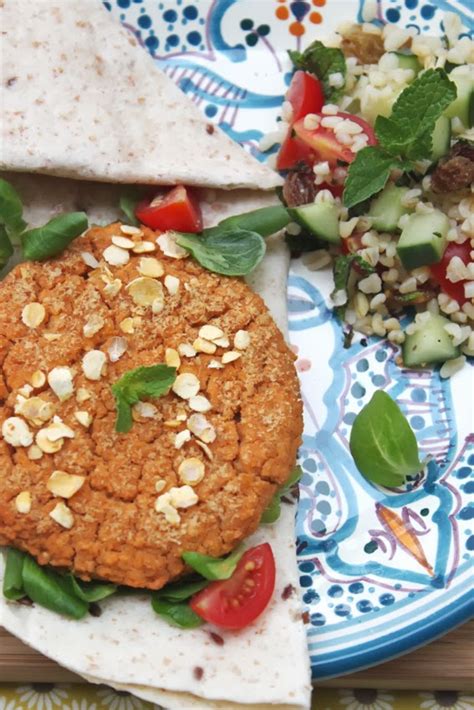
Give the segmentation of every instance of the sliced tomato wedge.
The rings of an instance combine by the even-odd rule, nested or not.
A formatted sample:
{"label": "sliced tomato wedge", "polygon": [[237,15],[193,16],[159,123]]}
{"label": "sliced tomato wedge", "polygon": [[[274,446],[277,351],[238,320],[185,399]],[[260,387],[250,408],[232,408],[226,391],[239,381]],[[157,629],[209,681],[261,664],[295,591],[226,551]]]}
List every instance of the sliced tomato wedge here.
{"label": "sliced tomato wedge", "polygon": [[324,104],[324,96],[321,84],[316,77],[302,70],[299,70],[294,73],[285,99],[291,103],[293,111],[292,124],[309,113],[316,113],[320,112]]}
{"label": "sliced tomato wedge", "polygon": [[[320,160],[327,161],[334,166],[339,160],[350,164],[354,159],[356,154],[348,146],[341,144],[338,140],[334,131],[330,128],[319,125],[318,128],[310,130],[304,127],[304,118],[299,120],[294,124],[293,128],[297,136],[310,147],[312,148]],[[336,116],[353,121],[362,127],[368,138],[368,145],[375,145],[377,141],[373,130],[369,124],[364,120],[350,114],[343,112],[337,112]],[[327,116],[320,113],[321,120]]]}
{"label": "sliced tomato wedge", "polygon": [[193,611],[208,622],[227,629],[240,629],[252,623],[266,608],[273,594],[275,583],[275,563],[271,547],[267,542],[247,550],[240,560],[232,577],[227,580],[214,582],[197,594],[191,600],[190,605]]}
{"label": "sliced tomato wedge", "polygon": [[458,256],[467,266],[471,261],[470,253],[471,249],[469,239],[463,244],[449,243],[440,262],[430,266],[432,276],[442,291],[456,301],[462,306],[469,299],[466,299],[464,289],[465,280],[454,283],[447,278],[447,270],[449,263],[454,256]]}
{"label": "sliced tomato wedge", "polygon": [[159,195],[150,201],[145,199],[136,206],[135,213],[137,219],[146,226],[154,230],[166,231],[171,229],[178,231],[196,233],[201,231],[203,226],[201,210],[198,202],[189,189],[179,184],[167,193],[163,195]]}
{"label": "sliced tomato wedge", "polygon": [[288,134],[279,151],[276,165],[278,170],[285,170],[293,168],[299,163],[303,163],[311,165],[315,162],[315,153],[308,145],[298,138],[292,135],[293,131],[290,127]]}

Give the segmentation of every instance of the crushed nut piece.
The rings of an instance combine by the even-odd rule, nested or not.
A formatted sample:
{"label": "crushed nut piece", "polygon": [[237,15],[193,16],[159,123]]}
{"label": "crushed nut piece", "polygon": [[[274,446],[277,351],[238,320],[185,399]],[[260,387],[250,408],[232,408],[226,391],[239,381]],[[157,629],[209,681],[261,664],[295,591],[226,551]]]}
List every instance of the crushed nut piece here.
{"label": "crushed nut piece", "polygon": [[134,241],[126,237],[113,235],[111,239],[112,243],[116,246],[126,250],[133,249],[135,245]]}
{"label": "crushed nut piece", "polygon": [[209,460],[213,460],[213,455],[211,449],[204,442],[197,440],[195,442],[204,452]]}
{"label": "crushed nut piece", "polygon": [[23,324],[29,328],[35,329],[44,321],[46,314],[45,308],[42,304],[37,302],[32,303],[28,304],[23,308],[21,317]]}
{"label": "crushed nut piece", "polygon": [[29,448],[27,452],[27,455],[30,460],[39,460],[43,457],[43,453],[39,447],[35,444],[34,444],[29,447]]}
{"label": "crushed nut piece", "polygon": [[166,232],[157,237],[156,242],[161,250],[166,256],[177,259],[181,259],[185,258],[189,256],[188,252],[177,244],[176,238],[172,232]]}
{"label": "crushed nut piece", "polygon": [[188,401],[189,407],[194,411],[203,413],[209,411],[212,407],[210,401],[203,395],[198,395],[191,397]]}
{"label": "crushed nut piece", "polygon": [[135,304],[139,306],[153,306],[156,300],[164,301],[164,295],[162,283],[149,277],[139,277],[128,284],[126,288]]}
{"label": "crushed nut piece", "polygon": [[18,390],[18,394],[24,397],[25,398],[29,398],[29,397],[33,390],[33,388],[30,384],[26,384]]}
{"label": "crushed nut piece", "polygon": [[180,284],[180,279],[172,275],[167,275],[164,280],[165,287],[170,295],[175,295],[178,293]]}
{"label": "crushed nut piece", "polygon": [[122,281],[117,278],[106,284],[103,291],[107,297],[114,298],[120,291],[122,287]]}
{"label": "crushed nut piece", "polygon": [[227,348],[230,346],[230,342],[228,337],[227,336],[223,336],[223,337],[213,340],[213,343],[218,347]]}
{"label": "crushed nut piece", "polygon": [[74,517],[71,511],[63,501],[57,503],[53,510],[49,514],[52,519],[60,525],[66,529],[71,529],[74,524]]}
{"label": "crushed nut piece", "polygon": [[163,297],[159,297],[154,300],[152,304],[152,313],[156,315],[157,314],[161,312],[164,308],[164,295]]}
{"label": "crushed nut piece", "polygon": [[148,253],[152,252],[156,250],[156,248],[153,242],[147,241],[144,241],[137,243],[132,250],[135,254]]}
{"label": "crushed nut piece", "polygon": [[181,363],[180,357],[178,351],[173,348],[166,348],[165,353],[165,363],[170,367],[174,367],[177,369],[180,367]]}
{"label": "crushed nut piece", "polygon": [[242,354],[240,352],[234,351],[229,351],[225,353],[224,353],[221,359],[223,364],[227,364],[240,358]]}
{"label": "crushed nut piece", "polygon": [[126,265],[129,261],[130,257],[128,251],[117,246],[113,245],[106,248],[103,253],[103,257],[107,263],[113,266],[121,266]]}
{"label": "crushed nut piece", "polygon": [[191,441],[191,432],[187,429],[179,432],[175,435],[174,444],[175,448],[179,450],[187,442]]}
{"label": "crushed nut piece", "polygon": [[219,361],[214,359],[210,361],[208,365],[208,369],[221,369],[223,368],[223,364]]}
{"label": "crushed nut piece", "polygon": [[107,353],[111,362],[116,362],[124,355],[128,348],[128,344],[126,339],[117,335],[116,337],[113,337],[109,344],[107,349]]}
{"label": "crushed nut piece", "polygon": [[198,352],[202,352],[208,354],[213,354],[217,351],[217,346],[213,343],[200,337],[199,337],[194,340],[193,344],[193,348]]}
{"label": "crushed nut piece", "polygon": [[153,257],[142,257],[139,262],[137,269],[139,273],[143,276],[153,278],[157,278],[161,277],[164,273],[164,268],[161,262],[157,259]]}
{"label": "crushed nut piece", "polygon": [[242,330],[238,330],[234,337],[234,347],[239,350],[245,350],[249,346],[250,342],[250,335],[248,331]]}
{"label": "crushed nut piece", "polygon": [[94,336],[98,332],[102,329],[105,323],[104,319],[100,315],[94,314],[89,317],[89,318],[83,327],[83,333],[84,337],[89,338]]}
{"label": "crushed nut piece", "polygon": [[72,370],[68,367],[63,366],[59,366],[54,368],[49,372],[47,377],[49,385],[61,402],[65,401],[71,397],[74,391]]}
{"label": "crushed nut piece", "polygon": [[17,447],[29,447],[33,441],[33,435],[25,421],[19,417],[9,417],[3,422],[2,429],[2,434],[6,442],[12,446]]}
{"label": "crushed nut piece", "polygon": [[173,487],[169,490],[170,504],[176,508],[188,508],[196,504],[199,499],[196,493],[189,485],[185,485],[178,487]]}
{"label": "crushed nut piece", "polygon": [[216,432],[214,427],[206,418],[202,413],[196,413],[198,414],[193,414],[189,417],[187,422],[189,430],[198,438],[205,443],[211,443],[215,441],[216,437]]}
{"label": "crushed nut piece", "polygon": [[189,399],[198,394],[200,387],[200,382],[196,375],[189,373],[184,373],[177,376],[172,388],[172,389],[177,395],[183,399]]}
{"label": "crushed nut piece", "polygon": [[32,499],[31,493],[28,491],[23,491],[16,496],[15,501],[15,506],[18,513],[22,514],[26,514],[31,511]]}
{"label": "crushed nut piece", "polygon": [[33,388],[39,388],[43,387],[46,382],[46,375],[40,370],[36,370],[32,375],[30,381],[31,384]]}
{"label": "crushed nut piece", "polygon": [[205,467],[203,463],[199,458],[191,457],[183,460],[178,467],[178,475],[182,483],[192,486],[196,485],[204,478],[205,472]]}
{"label": "crushed nut piece", "polygon": [[18,414],[24,417],[30,423],[35,426],[41,426],[52,418],[55,412],[55,408],[54,404],[36,396],[28,399],[18,396],[15,403],[15,414]]}
{"label": "crushed nut piece", "polygon": [[199,337],[209,341],[213,341],[222,337],[225,335],[221,328],[213,325],[205,325],[200,328],[199,333]]}
{"label": "crushed nut piece", "polygon": [[46,484],[49,491],[55,496],[69,499],[78,492],[85,482],[85,477],[80,475],[70,474],[64,471],[58,470],[54,470]]}
{"label": "crushed nut piece", "polygon": [[133,406],[132,410],[132,414],[133,418],[137,417],[138,419],[143,418],[153,418],[157,416],[158,410],[156,406],[151,403],[139,401]]}
{"label": "crushed nut piece", "polygon": [[119,326],[122,331],[123,332],[127,334],[133,334],[135,330],[134,325],[134,320],[132,317],[128,317],[124,319],[119,323]]}
{"label": "crushed nut piece", "polygon": [[106,362],[106,354],[99,350],[91,350],[85,354],[82,360],[82,369],[86,378],[94,381],[98,381],[104,373]]}
{"label": "crushed nut piece", "polygon": [[87,428],[91,425],[92,421],[92,416],[89,412],[84,410],[80,410],[75,412],[74,415],[76,419],[80,424],[86,428]]}
{"label": "crushed nut piece", "polygon": [[47,427],[38,431],[35,438],[36,444],[41,451],[45,453],[50,454],[58,452],[62,447],[65,439],[61,438],[51,442],[48,436]]}
{"label": "crushed nut piece", "polygon": [[171,505],[169,492],[159,495],[155,503],[155,510],[159,513],[163,513],[167,522],[173,525],[178,525],[181,519],[175,507]]}
{"label": "crushed nut piece", "polygon": [[82,403],[86,401],[91,398],[92,395],[90,391],[85,388],[78,388],[77,392],[76,393],[76,399],[78,403]]}
{"label": "crushed nut piece", "polygon": [[197,354],[195,349],[191,344],[187,343],[183,343],[179,345],[178,346],[178,351],[181,356],[186,357],[193,357]]}
{"label": "crushed nut piece", "polygon": [[74,438],[75,436],[74,432],[69,426],[64,423],[60,417],[56,416],[53,419],[53,423],[51,424],[45,429],[42,431],[45,431],[49,441],[54,442],[61,438]]}

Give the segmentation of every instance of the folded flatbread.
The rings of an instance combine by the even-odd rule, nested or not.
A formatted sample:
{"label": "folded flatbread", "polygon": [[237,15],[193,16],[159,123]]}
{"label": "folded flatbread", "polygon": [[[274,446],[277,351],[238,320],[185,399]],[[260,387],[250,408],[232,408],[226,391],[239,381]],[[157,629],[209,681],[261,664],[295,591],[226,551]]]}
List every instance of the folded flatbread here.
{"label": "folded flatbread", "polygon": [[244,187],[267,190],[281,183],[279,175],[257,161],[216,127],[208,123],[199,110],[154,63],[152,59],[105,9],[99,0],[0,0],[0,50],[1,62],[0,101],[3,116],[0,141],[0,169],[41,173],[73,178],[127,183],[178,184],[219,187],[225,189]]}

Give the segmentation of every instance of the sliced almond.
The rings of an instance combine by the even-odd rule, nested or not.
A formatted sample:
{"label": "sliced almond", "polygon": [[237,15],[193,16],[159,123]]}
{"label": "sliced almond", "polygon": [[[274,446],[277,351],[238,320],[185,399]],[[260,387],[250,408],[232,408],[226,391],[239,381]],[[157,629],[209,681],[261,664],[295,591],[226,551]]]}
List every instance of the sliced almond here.
{"label": "sliced almond", "polygon": [[104,373],[106,362],[106,354],[99,350],[91,350],[85,354],[82,360],[82,369],[86,378],[93,381],[98,381]]}
{"label": "sliced almond", "polygon": [[191,457],[183,460],[178,467],[178,475],[182,483],[192,486],[197,485],[204,478],[205,472],[205,467],[203,462],[199,459],[194,457]]}
{"label": "sliced almond", "polygon": [[224,365],[234,361],[240,358],[242,354],[242,353],[235,351],[229,351],[225,353],[224,353],[221,359]]}
{"label": "sliced almond", "polygon": [[27,514],[31,511],[32,499],[31,493],[28,491],[23,491],[16,496],[15,501],[15,507],[18,513],[23,514]]}
{"label": "sliced almond", "polygon": [[192,344],[194,349],[198,352],[202,352],[208,354],[213,354],[217,351],[217,346],[213,343],[200,337],[197,337]]}
{"label": "sliced almond", "polygon": [[155,503],[155,508],[156,512],[164,514],[165,518],[167,522],[173,525],[178,525],[181,519],[175,507],[171,505],[169,492],[159,495]]}
{"label": "sliced almond", "polygon": [[110,298],[114,298],[120,291],[122,287],[122,281],[118,278],[105,285],[103,291],[106,296]]}
{"label": "sliced almond", "polygon": [[135,254],[150,253],[156,250],[156,246],[150,241],[142,241],[135,244],[133,251]]}
{"label": "sliced almond", "polygon": [[62,447],[64,443],[64,439],[60,438],[54,441],[51,441],[48,436],[47,427],[38,431],[35,438],[36,444],[41,451],[48,454],[52,454],[58,452]]}
{"label": "sliced almond", "polygon": [[209,460],[213,460],[213,455],[211,450],[207,444],[201,441],[197,440],[195,440],[195,442],[204,452]]}
{"label": "sliced almond", "polygon": [[200,386],[200,382],[196,375],[189,373],[184,373],[177,376],[172,388],[172,389],[176,394],[183,399],[188,399],[195,396],[199,392]]}
{"label": "sliced almond", "polygon": [[120,227],[120,231],[124,234],[131,236],[143,236],[143,231],[139,228],[135,226],[131,225],[121,225]]}
{"label": "sliced almond", "polygon": [[132,317],[128,317],[124,319],[119,323],[119,326],[122,331],[123,332],[127,334],[133,334],[135,331],[134,323],[134,319]]}
{"label": "sliced almond", "polygon": [[81,252],[81,257],[83,261],[86,265],[87,266],[93,269],[94,269],[98,268],[100,264],[93,254],[89,252]]}
{"label": "sliced almond", "polygon": [[218,339],[224,336],[224,331],[220,328],[214,325],[205,325],[200,328],[199,333],[199,337],[211,341]]}
{"label": "sliced almond", "polygon": [[46,382],[46,375],[40,370],[36,370],[32,375],[30,379],[31,386],[34,388],[39,388],[43,387]]}
{"label": "sliced almond", "polygon": [[91,392],[85,388],[82,388],[82,387],[77,389],[76,395],[76,399],[78,403],[82,403],[90,399],[92,396]]}
{"label": "sliced almond", "polygon": [[152,311],[155,315],[161,312],[164,308],[164,295],[155,299],[152,304]]}
{"label": "sliced almond", "polygon": [[153,404],[149,402],[142,402],[140,401],[133,405],[132,411],[132,415],[134,415],[138,418],[155,418],[158,412],[157,407]]}
{"label": "sliced almond", "polygon": [[175,448],[179,450],[183,445],[191,440],[191,432],[187,429],[179,432],[175,435],[174,444]]}
{"label": "sliced almond", "polygon": [[72,370],[68,367],[63,366],[59,366],[54,368],[49,372],[47,377],[49,385],[61,402],[65,401],[71,397],[74,391]]}
{"label": "sliced almond", "polygon": [[60,417],[55,416],[52,423],[45,429],[42,431],[46,431],[46,435],[51,442],[54,442],[60,439],[65,438],[74,438],[75,436],[74,431],[67,425],[62,421]]}
{"label": "sliced almond", "polygon": [[210,402],[203,394],[199,394],[190,398],[188,401],[189,407],[194,411],[204,413],[209,411],[212,407]]}
{"label": "sliced almond", "polygon": [[83,333],[84,337],[89,338],[94,336],[98,332],[102,329],[105,324],[104,319],[100,315],[96,314],[92,314],[84,325],[83,328]]}
{"label": "sliced almond", "polygon": [[234,347],[238,350],[245,350],[249,346],[250,342],[250,334],[245,330],[238,330],[234,337]]}
{"label": "sliced almond", "polygon": [[63,501],[57,503],[53,510],[49,514],[51,518],[65,529],[71,529],[74,524],[74,517],[71,511]]}
{"label": "sliced almond", "polygon": [[177,244],[176,238],[172,232],[165,232],[158,237],[156,241],[162,252],[167,256],[172,258],[179,259],[187,258],[189,254],[186,250]]}
{"label": "sliced almond", "polygon": [[29,447],[33,441],[33,435],[25,421],[19,417],[9,417],[2,423],[2,435],[6,442],[12,446],[17,447]]}
{"label": "sliced almond", "polygon": [[177,508],[188,508],[193,506],[197,503],[199,499],[192,487],[186,484],[178,487],[172,487],[168,492],[171,505]]}
{"label": "sliced almond", "polygon": [[172,348],[166,348],[165,353],[165,363],[170,367],[175,367],[177,370],[181,364],[181,360],[178,351]]}
{"label": "sliced almond", "polygon": [[157,299],[161,299],[162,302],[164,297],[163,291],[163,287],[161,283],[155,279],[147,277],[139,277],[128,284],[126,288],[135,304],[139,306],[152,306]]}
{"label": "sliced almond", "polygon": [[172,275],[167,275],[164,280],[165,287],[170,295],[175,295],[178,293],[180,284],[180,279]]}
{"label": "sliced almond", "polygon": [[75,419],[84,427],[88,429],[92,422],[92,415],[87,411],[83,410],[79,410],[74,413],[74,414]]}
{"label": "sliced almond", "polygon": [[129,262],[130,256],[128,250],[119,247],[114,245],[111,245],[105,249],[103,253],[103,257],[107,263],[113,266],[121,266],[125,265]]}
{"label": "sliced almond", "polygon": [[230,342],[228,337],[227,336],[223,336],[223,337],[213,340],[213,343],[217,346],[223,348],[227,348],[230,346]]}
{"label": "sliced almond", "polygon": [[135,248],[135,242],[132,240],[126,237],[114,235],[111,240],[114,245],[123,249],[129,250]]}
{"label": "sliced almond", "polygon": [[214,359],[210,361],[208,365],[208,369],[221,369],[223,368],[223,364],[219,361]]}
{"label": "sliced almond", "polygon": [[15,413],[24,417],[30,423],[35,426],[41,426],[52,418],[55,412],[55,407],[53,403],[46,401],[40,397],[35,396],[28,399],[18,396],[15,403]]}
{"label": "sliced almond", "polygon": [[36,329],[44,321],[46,314],[45,308],[42,304],[37,302],[32,303],[28,304],[23,308],[21,317],[23,324],[29,328]]}
{"label": "sliced almond", "polygon": [[142,257],[139,261],[137,269],[139,273],[143,276],[153,278],[157,278],[161,277],[164,273],[164,268],[161,262],[157,259],[153,257]]}
{"label": "sliced almond", "polygon": [[204,415],[200,413],[197,413],[190,416],[187,421],[187,425],[190,431],[199,439],[205,443],[211,443],[215,441],[216,437],[216,432],[214,426],[208,421]]}
{"label": "sliced almond", "polygon": [[62,337],[61,334],[55,333],[43,333],[43,335],[42,337],[49,342],[52,342],[58,340]]}
{"label": "sliced almond", "polygon": [[178,346],[178,351],[181,356],[186,357],[195,357],[197,353],[195,349],[191,344],[187,343],[183,343],[179,345]]}
{"label": "sliced almond", "polygon": [[20,395],[25,398],[29,398],[33,390],[33,386],[29,384],[25,384],[23,387],[19,388],[18,393]]}
{"label": "sliced almond", "polygon": [[58,470],[54,470],[46,484],[49,491],[55,496],[69,499],[78,492],[85,482],[85,477],[80,475],[70,474],[64,471]]}
{"label": "sliced almond", "polygon": [[116,337],[113,337],[109,344],[107,349],[107,353],[111,362],[116,362],[124,355],[128,348],[128,343],[126,339],[117,335]]}
{"label": "sliced almond", "polygon": [[28,458],[33,461],[38,460],[39,460],[43,457],[43,453],[39,447],[35,444],[32,444],[28,449],[27,454]]}

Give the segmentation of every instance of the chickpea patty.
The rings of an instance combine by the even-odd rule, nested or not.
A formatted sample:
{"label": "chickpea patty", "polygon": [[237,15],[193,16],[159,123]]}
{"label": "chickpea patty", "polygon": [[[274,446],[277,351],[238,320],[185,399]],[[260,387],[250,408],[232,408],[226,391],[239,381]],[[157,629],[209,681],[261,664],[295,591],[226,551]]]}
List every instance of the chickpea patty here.
{"label": "chickpea patty", "polygon": [[[260,517],[278,486],[285,481],[294,462],[302,431],[301,403],[292,354],[261,299],[239,279],[224,277],[205,271],[173,243],[169,236],[117,224],[92,228],[60,258],[44,263],[25,263],[16,267],[0,285],[0,544],[14,546],[33,555],[40,563],[67,569],[84,579],[99,578],[130,586],[157,589],[186,571],[180,556],[186,549],[221,557],[258,527]],[[116,410],[111,386],[128,370],[162,363],[178,368],[173,389],[163,397],[140,402],[133,406],[133,428],[126,434],[115,432]]]}

